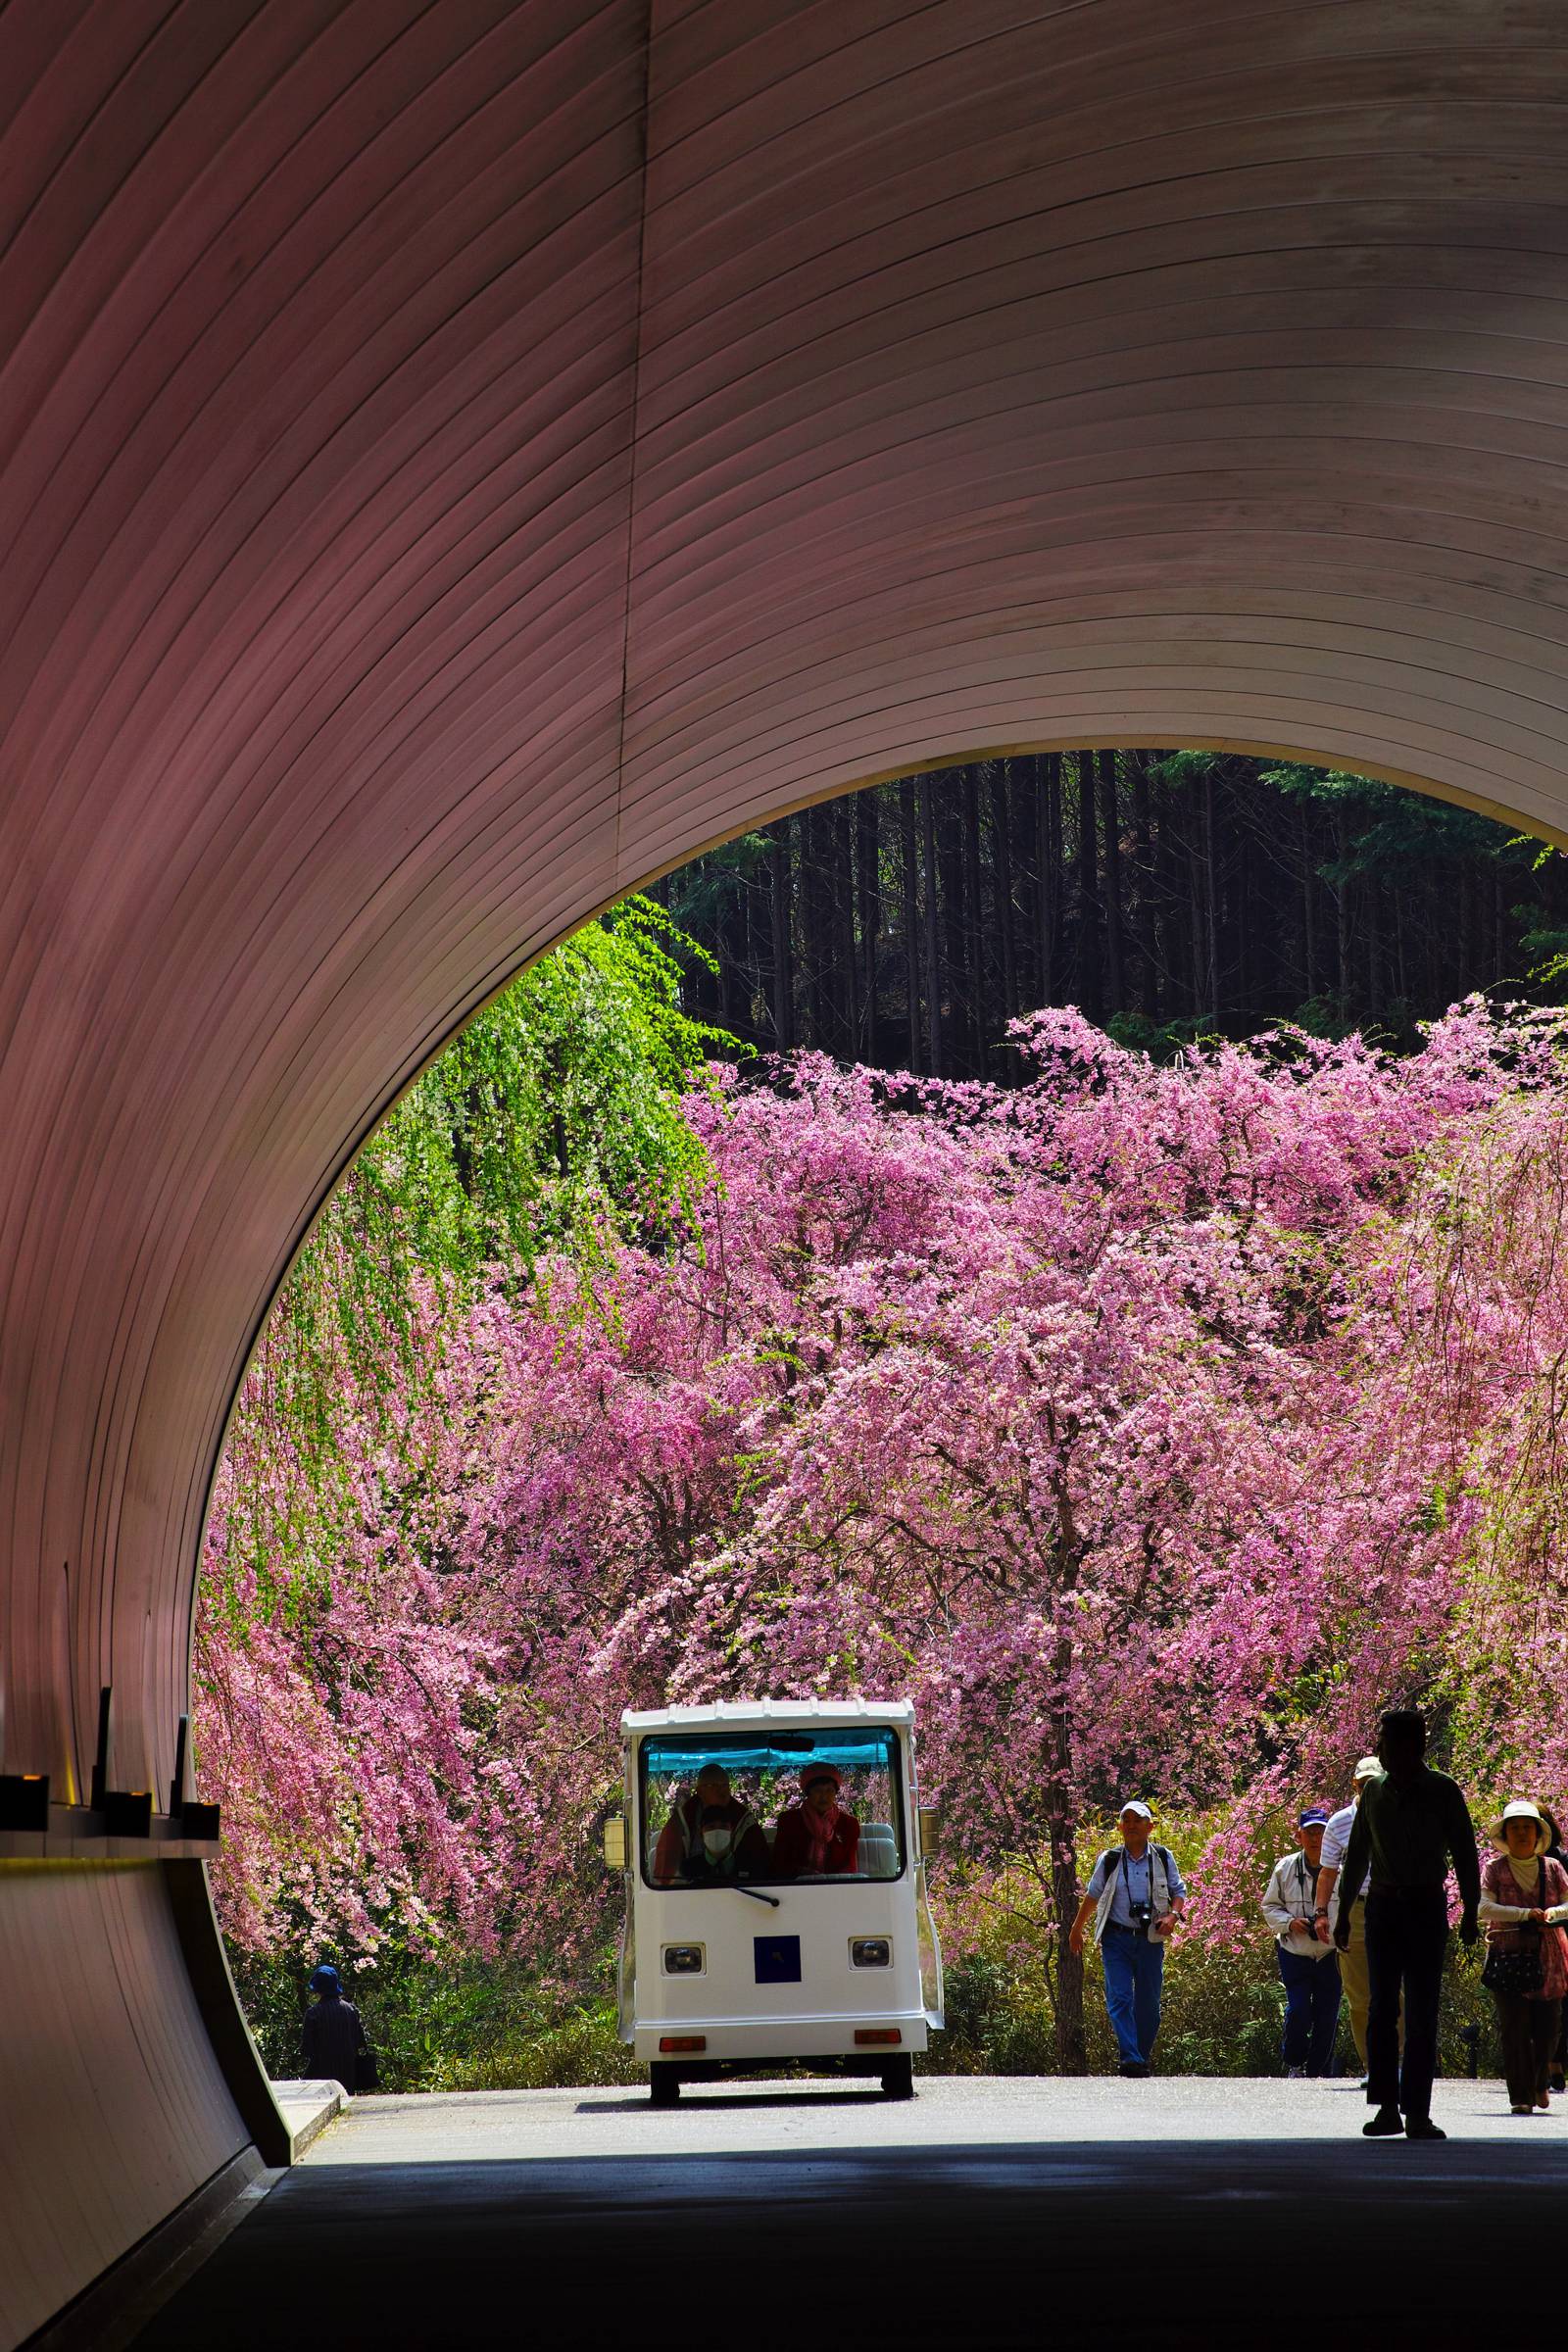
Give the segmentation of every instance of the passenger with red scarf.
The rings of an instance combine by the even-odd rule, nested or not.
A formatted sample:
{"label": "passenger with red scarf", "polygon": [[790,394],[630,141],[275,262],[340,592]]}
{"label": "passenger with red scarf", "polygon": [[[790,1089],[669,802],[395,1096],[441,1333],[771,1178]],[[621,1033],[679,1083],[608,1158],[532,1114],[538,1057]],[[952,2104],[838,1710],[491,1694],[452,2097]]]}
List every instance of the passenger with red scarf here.
{"label": "passenger with red scarf", "polygon": [[771,1874],[781,1879],[811,1875],[853,1874],[858,1869],[858,1820],[839,1805],[841,1775],[826,1762],[808,1765],[802,1777],[802,1802],[783,1811],[776,1826]]}

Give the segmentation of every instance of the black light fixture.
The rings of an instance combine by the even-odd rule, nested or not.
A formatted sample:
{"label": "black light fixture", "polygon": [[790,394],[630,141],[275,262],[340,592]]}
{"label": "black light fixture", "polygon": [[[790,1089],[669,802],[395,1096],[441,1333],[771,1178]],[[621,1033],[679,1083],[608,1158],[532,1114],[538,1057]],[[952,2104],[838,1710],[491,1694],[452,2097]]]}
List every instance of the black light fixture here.
{"label": "black light fixture", "polygon": [[151,1833],[153,1797],[150,1789],[136,1790],[107,1790],[103,1800],[104,1832],[107,1837],[147,1838]]}
{"label": "black light fixture", "polygon": [[48,1831],[50,1780],[48,1774],[0,1774],[0,1831],[32,1833]]}
{"label": "black light fixture", "polygon": [[170,1816],[179,1835],[186,1839],[217,1841],[220,1837],[220,1809],[218,1804],[190,1799],[184,1794],[188,1749],[189,1717],[182,1713],[177,1722],[174,1771],[171,1786]]}
{"label": "black light fixture", "polygon": [[103,1811],[107,1791],[112,1687],[103,1687],[100,1692],[96,1748],[90,1783],[90,1806],[93,1811]]}
{"label": "black light fixture", "polygon": [[184,1790],[188,1739],[189,1719],[187,1714],[180,1714],[177,1723],[174,1768],[171,1786],[170,1816],[177,1822],[183,1813],[185,1802]]}

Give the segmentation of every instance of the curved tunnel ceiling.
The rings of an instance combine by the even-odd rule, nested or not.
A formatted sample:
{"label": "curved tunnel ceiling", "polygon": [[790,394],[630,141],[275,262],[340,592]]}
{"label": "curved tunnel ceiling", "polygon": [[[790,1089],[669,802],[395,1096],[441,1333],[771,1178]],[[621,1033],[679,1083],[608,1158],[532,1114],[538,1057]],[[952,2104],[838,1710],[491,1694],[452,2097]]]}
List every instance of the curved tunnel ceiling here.
{"label": "curved tunnel ceiling", "polygon": [[201,1514],[226,1404],[265,1305],[316,1205],[390,1097],[517,964],[630,885],[747,823],[869,776],[1011,744],[1267,744],[1406,777],[1566,835],[1568,72],[1554,0],[10,0],[0,19],[0,709],[5,728],[0,848],[0,1650],[5,1766],[82,1784],[98,1683],[114,1681],[123,1773],[169,1774]]}

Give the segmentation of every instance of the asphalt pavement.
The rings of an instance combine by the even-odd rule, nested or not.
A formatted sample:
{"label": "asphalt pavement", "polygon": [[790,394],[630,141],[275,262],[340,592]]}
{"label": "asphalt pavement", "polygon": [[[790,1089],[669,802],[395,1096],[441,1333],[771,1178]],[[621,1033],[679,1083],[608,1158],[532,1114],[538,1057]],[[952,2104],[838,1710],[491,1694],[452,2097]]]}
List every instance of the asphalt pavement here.
{"label": "asphalt pavement", "polygon": [[1089,2328],[1179,2348],[1256,2344],[1306,2330],[1330,2347],[1472,2344],[1488,2333],[1496,2259],[1552,2277],[1568,2205],[1568,2101],[1538,2118],[1512,2119],[1500,2083],[1440,2083],[1434,2112],[1451,2135],[1444,2146],[1361,2139],[1365,2107],[1351,2082],[929,2079],[909,2104],[832,2084],[712,2085],[656,2113],[640,2091],[569,2090],[355,2100],[137,2339],[144,2352],[272,2352],[281,2339],[388,2352],[450,2346],[749,2346],[854,2352],[889,2347],[1040,2345]]}

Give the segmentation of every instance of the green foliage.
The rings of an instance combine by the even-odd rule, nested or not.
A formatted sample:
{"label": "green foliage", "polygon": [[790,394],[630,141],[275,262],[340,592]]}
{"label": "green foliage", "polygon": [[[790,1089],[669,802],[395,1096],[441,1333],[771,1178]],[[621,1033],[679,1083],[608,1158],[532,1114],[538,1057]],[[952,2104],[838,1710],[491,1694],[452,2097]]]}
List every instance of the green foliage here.
{"label": "green foliage", "polygon": [[681,1010],[681,957],[707,960],[652,900],[635,896],[538,961],[464,1030],[401,1101],[358,1158],[298,1263],[272,1319],[280,1342],[295,1334],[308,1363],[323,1331],[345,1349],[354,1372],[374,1378],[384,1359],[384,1331],[406,1329],[416,1275],[467,1293],[493,1265],[526,1274],[546,1249],[597,1260],[602,1231],[686,1213],[709,1175],[706,1158],[678,1105],[710,1054],[734,1042]]}
{"label": "green foliage", "polygon": [[1374,778],[1288,761],[1262,771],[1259,781],[1289,797],[1331,808],[1346,818],[1346,855],[1319,868],[1323,879],[1336,887],[1356,876],[1397,875],[1416,861],[1481,859],[1526,871],[1537,859],[1543,846],[1532,840],[1508,836],[1494,820],[1479,813]]}
{"label": "green foliage", "polygon": [[296,1616],[314,1587],[294,1572],[307,1556],[328,1557],[354,1520],[359,1498],[339,1446],[346,1406],[374,1423],[402,1478],[419,1478],[418,1408],[440,1382],[443,1325],[454,1326],[486,1281],[524,1285],[546,1251],[564,1251],[589,1280],[612,1233],[652,1238],[687,1217],[710,1176],[707,1154],[679,1103],[734,1040],[682,1009],[683,968],[710,960],[652,899],[636,895],[536,962],[465,1029],[393,1108],[327,1203],[273,1305],[247,1381],[226,1466],[234,1482],[224,1575],[209,1578],[209,1600],[238,1617],[255,1608],[257,1592]]}
{"label": "green foliage", "polygon": [[[438,1963],[390,1946],[370,1965],[345,1974],[345,1990],[358,2007],[379,2064],[380,2086],[388,2093],[604,2084],[639,2082],[646,2076],[618,2039],[608,1956],[596,1982],[575,1988],[546,1984],[514,1961]],[[240,1955],[233,1959],[236,1984],[267,2070],[273,2080],[297,2078],[301,2070],[300,2024],[309,2001],[309,1965],[281,1955]]]}

